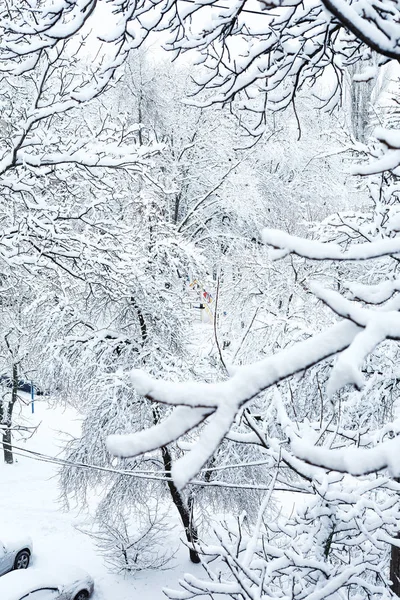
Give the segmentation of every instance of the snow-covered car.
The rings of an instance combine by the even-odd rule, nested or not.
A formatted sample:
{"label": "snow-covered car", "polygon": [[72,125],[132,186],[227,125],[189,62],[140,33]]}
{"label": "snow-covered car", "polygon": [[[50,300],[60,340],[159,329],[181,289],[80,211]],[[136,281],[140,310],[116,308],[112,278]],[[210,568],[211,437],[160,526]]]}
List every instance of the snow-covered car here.
{"label": "snow-covered car", "polygon": [[0,600],[87,600],[92,594],[94,587],[94,582],[90,575],[82,569],[75,567],[67,567],[63,565],[54,567],[50,570],[44,569],[32,568],[26,571],[14,571],[7,574],[0,578]]}
{"label": "snow-covered car", "polygon": [[14,569],[18,570],[21,569],[26,569],[29,565],[32,552],[32,542],[30,538],[26,536],[11,535],[7,536],[0,537],[0,576]]}

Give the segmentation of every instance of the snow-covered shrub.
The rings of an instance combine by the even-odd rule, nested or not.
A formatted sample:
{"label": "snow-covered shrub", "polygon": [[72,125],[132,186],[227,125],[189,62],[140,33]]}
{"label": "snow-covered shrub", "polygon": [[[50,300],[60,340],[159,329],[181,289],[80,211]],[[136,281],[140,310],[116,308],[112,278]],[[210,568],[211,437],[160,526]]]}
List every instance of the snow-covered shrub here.
{"label": "snow-covered shrub", "polygon": [[166,567],[177,551],[166,541],[171,528],[167,515],[158,505],[141,507],[140,513],[135,515],[135,519],[129,514],[117,514],[113,521],[97,519],[95,527],[84,532],[91,536],[110,571],[127,575],[133,575],[139,571],[151,569],[158,570]]}

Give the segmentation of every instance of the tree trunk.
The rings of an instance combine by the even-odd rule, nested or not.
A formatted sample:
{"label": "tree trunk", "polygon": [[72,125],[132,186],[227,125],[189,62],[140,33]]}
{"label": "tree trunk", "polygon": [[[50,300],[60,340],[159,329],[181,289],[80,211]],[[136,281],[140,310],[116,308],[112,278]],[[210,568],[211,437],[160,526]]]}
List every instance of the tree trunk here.
{"label": "tree trunk", "polygon": [[[400,597],[400,547],[392,545],[391,548],[390,566],[390,570],[391,590],[396,596]],[[400,478],[395,477],[395,482],[400,482]],[[400,532],[398,532],[396,537],[400,539]]]}
{"label": "tree trunk", "polygon": [[[172,500],[176,507],[183,523],[186,537],[189,544],[195,544],[198,540],[198,536],[197,531],[192,521],[192,504],[194,500],[190,499],[187,505],[183,497],[175,485],[171,477],[171,469],[172,463],[171,456],[167,448],[161,448],[164,466],[166,473],[167,482]],[[200,559],[197,551],[193,548],[189,548],[190,560],[194,563],[199,563]]]}
{"label": "tree trunk", "polygon": [[13,365],[12,386],[11,398],[4,412],[3,408],[3,423],[6,427],[3,433],[3,448],[4,462],[8,464],[13,464],[12,437],[11,431],[13,408],[15,403],[17,399],[18,389],[18,369],[16,364]]}
{"label": "tree trunk", "polygon": [[[400,548],[396,546],[392,545],[391,549],[390,568],[390,579],[392,583],[391,588],[392,592],[397,596],[400,597]],[[396,538],[400,538],[400,533],[398,533]]]}
{"label": "tree trunk", "polygon": [[[197,542],[198,538],[197,532],[192,520],[192,500],[187,504],[184,498],[174,484],[171,475],[172,458],[168,449],[165,447],[161,448],[164,467],[168,486],[172,500],[177,509],[184,527],[185,535],[189,544],[193,544]],[[143,314],[133,297],[131,297],[131,302],[137,313],[139,322],[142,340],[142,346],[145,346],[148,334],[146,322]],[[190,561],[194,563],[199,563],[200,559],[196,550],[189,548]],[[152,411],[154,424],[158,424],[160,417],[157,408],[153,407]]]}

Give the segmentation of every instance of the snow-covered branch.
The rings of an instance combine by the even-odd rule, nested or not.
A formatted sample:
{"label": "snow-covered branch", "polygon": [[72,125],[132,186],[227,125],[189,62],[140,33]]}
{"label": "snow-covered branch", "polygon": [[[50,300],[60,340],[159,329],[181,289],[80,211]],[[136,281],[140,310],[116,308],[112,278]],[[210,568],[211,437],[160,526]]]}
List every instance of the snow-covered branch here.
{"label": "snow-covered branch", "polygon": [[400,279],[389,280],[381,281],[376,284],[363,284],[356,281],[343,282],[344,286],[350,291],[354,298],[359,299],[368,304],[380,304],[390,299],[396,292],[400,291]]}
{"label": "snow-covered branch", "polygon": [[265,229],[261,232],[264,243],[278,250],[283,251],[278,254],[277,258],[281,258],[287,254],[292,253],[311,260],[328,260],[353,261],[366,260],[390,255],[400,253],[400,238],[384,239],[380,239],[373,241],[354,245],[345,250],[338,244],[332,243],[326,243],[313,240],[309,240],[292,235],[282,231],[271,229]]}
{"label": "snow-covered branch", "polygon": [[400,436],[396,436],[395,438],[368,449],[358,448],[331,449],[315,446],[300,439],[295,438],[291,440],[291,449],[298,458],[312,465],[321,467],[331,470],[358,476],[372,473],[376,473],[384,469],[388,469],[391,475],[395,477],[400,477],[400,466],[398,458],[400,450]]}
{"label": "snow-covered branch", "polygon": [[[321,333],[254,364],[238,368],[233,377],[225,382],[208,384],[199,382],[175,383],[162,380],[155,380],[141,371],[132,371],[131,378],[137,392],[150,400],[174,406],[190,407],[195,413],[185,412],[186,417],[182,420],[182,411],[174,412],[169,418],[174,427],[170,434],[169,440],[175,439],[204,420],[206,413],[198,408],[208,409],[210,415],[196,445],[182,458],[177,461],[173,468],[173,478],[179,488],[183,488],[196,474],[217,449],[224,436],[229,430],[240,408],[263,391],[297,372],[302,371],[328,357],[340,352],[351,344],[360,328],[352,322],[344,321]],[[164,435],[165,428],[161,424],[152,429],[154,439],[149,440],[146,433],[132,434],[126,442],[124,436],[112,436],[109,447],[115,456],[137,455],[157,446],[168,443]]]}

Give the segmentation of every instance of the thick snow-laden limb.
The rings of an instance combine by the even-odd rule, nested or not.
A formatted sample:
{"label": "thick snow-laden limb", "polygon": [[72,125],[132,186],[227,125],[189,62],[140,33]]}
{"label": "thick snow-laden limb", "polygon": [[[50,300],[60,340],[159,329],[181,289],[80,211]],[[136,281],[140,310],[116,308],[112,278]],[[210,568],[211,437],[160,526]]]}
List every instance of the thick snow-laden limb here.
{"label": "thick snow-laden limb", "polygon": [[174,406],[180,405],[194,407],[217,408],[222,404],[232,405],[238,408],[264,390],[294,374],[346,348],[361,329],[356,325],[347,321],[336,324],[325,331],[296,344],[260,361],[238,368],[234,375],[226,381],[217,383],[187,382],[172,382],[154,379],[141,370],[132,370],[131,379],[138,393],[151,400]]}
{"label": "thick snow-laden limb", "polygon": [[381,173],[385,171],[396,169],[400,164],[400,131],[391,129],[389,130],[378,126],[373,133],[374,137],[384,145],[387,149],[383,155],[378,159],[366,164],[359,164],[354,166],[352,170],[352,174],[363,175],[371,175]]}
{"label": "thick snow-laden limb", "polygon": [[[364,379],[361,372],[361,367],[366,357],[376,346],[387,338],[389,333],[387,329],[382,329],[377,322],[366,326],[355,338],[349,347],[341,353],[331,372],[328,382],[326,390],[328,397],[330,397],[346,385],[351,384],[355,385],[357,389],[361,389],[364,384]],[[390,330],[390,321],[385,322]]]}
{"label": "thick snow-laden limb", "polygon": [[352,170],[352,174],[357,175],[370,175],[377,174],[381,173],[385,171],[391,171],[398,168],[400,164],[400,150],[388,150],[378,159],[369,163],[361,165],[356,165]]}
{"label": "thick snow-laden limb", "polygon": [[237,411],[236,406],[227,404],[221,404],[215,411],[212,419],[205,428],[192,450],[174,463],[171,470],[172,477],[176,486],[179,490],[185,487],[188,482],[193,479],[210,458],[213,456],[221,443],[226,433],[231,427],[235,419]]}
{"label": "thick snow-laden limb", "polygon": [[264,243],[282,251],[285,250],[296,255],[313,260],[346,260],[350,261],[370,259],[395,254],[400,252],[400,238],[386,239],[384,240],[380,239],[375,241],[354,245],[345,251],[339,244],[331,243],[325,243],[317,241],[305,239],[297,236],[293,236],[285,232],[278,230],[265,228],[262,232],[262,238]]}
{"label": "thick snow-laden limb", "polygon": [[347,299],[338,292],[325,288],[317,282],[310,282],[310,288],[315,296],[321,300],[337,314],[342,317],[349,319],[361,327],[365,327],[373,321],[384,325],[388,319],[388,315],[390,316],[392,328],[389,336],[393,339],[398,339],[400,333],[399,326],[399,322],[400,316],[399,312],[400,306],[400,299],[396,298],[385,306],[379,307],[374,310],[363,308],[353,301]]}
{"label": "thick snow-laden limb", "polygon": [[386,129],[382,127],[377,127],[373,133],[374,137],[386,145],[389,149],[400,149],[400,131],[392,129]]}
{"label": "thick snow-laden limb", "polygon": [[111,453],[120,457],[130,457],[145,453],[166,445],[177,439],[201,423],[211,412],[203,409],[192,409],[181,406],[176,408],[172,415],[168,416],[163,422],[147,430],[129,435],[112,435],[107,438],[107,448]]}
{"label": "thick snow-laden limb", "polygon": [[390,299],[396,291],[400,291],[400,279],[396,279],[389,281],[382,281],[373,285],[364,284],[356,282],[344,282],[345,287],[350,291],[354,298],[357,298],[369,304],[380,304]]}
{"label": "thick snow-laden limb", "polygon": [[144,432],[135,433],[128,436],[112,436],[108,446],[115,456],[133,456],[166,444],[198,425],[209,415],[208,421],[199,440],[189,452],[173,466],[173,476],[179,489],[183,488],[195,475],[212,455],[229,429],[237,413],[243,405],[264,390],[295,373],[301,371],[349,346],[360,329],[355,323],[346,321],[337,324],[325,331],[263,360],[244,367],[238,368],[233,377],[224,382],[207,384],[199,382],[176,383],[153,379],[141,371],[134,370],[130,376],[138,392],[152,401],[164,403],[173,406],[190,407],[191,410],[179,411],[175,410],[168,418],[168,425],[161,423]]}
{"label": "thick snow-laden limb", "polygon": [[318,284],[312,283],[311,288],[315,295],[323,301],[335,312],[342,317],[348,318],[358,325],[363,328],[354,338],[348,348],[341,353],[330,375],[327,387],[328,396],[330,396],[347,384],[353,384],[360,389],[363,385],[363,379],[360,369],[365,358],[372,352],[374,348],[386,339],[400,339],[400,314],[395,310],[368,310],[345,298],[335,291],[326,289]]}
{"label": "thick snow-laden limb", "polygon": [[334,311],[337,315],[347,318],[351,320],[361,327],[365,327],[369,321],[372,315],[377,315],[380,313],[367,310],[363,308],[354,302],[348,300],[339,293],[333,290],[325,288],[317,282],[311,282],[309,286],[314,295],[321,300]]}
{"label": "thick snow-laden limb", "polygon": [[323,467],[323,468],[357,476],[377,472],[384,469],[388,469],[391,475],[395,477],[400,476],[400,463],[399,459],[400,449],[400,435],[395,438],[385,442],[373,448],[367,449],[354,448],[334,449],[333,450],[322,447],[318,447],[296,438],[291,440],[291,448],[296,457],[315,466]]}

